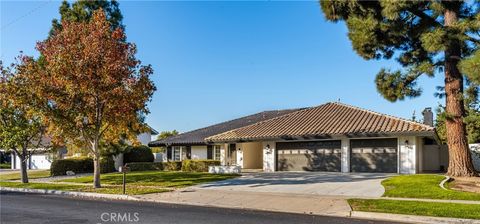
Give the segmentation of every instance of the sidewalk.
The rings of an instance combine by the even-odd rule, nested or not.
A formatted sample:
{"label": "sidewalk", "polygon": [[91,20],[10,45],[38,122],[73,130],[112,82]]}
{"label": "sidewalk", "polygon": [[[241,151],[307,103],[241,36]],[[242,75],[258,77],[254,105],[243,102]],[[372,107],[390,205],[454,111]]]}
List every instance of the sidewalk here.
{"label": "sidewalk", "polygon": [[141,200],[170,203],[209,206],[214,207],[222,207],[271,211],[317,215],[349,217],[351,209],[345,198],[310,195],[281,194],[277,193],[253,192],[238,192],[214,190],[184,189],[185,190],[163,193],[134,196]]}

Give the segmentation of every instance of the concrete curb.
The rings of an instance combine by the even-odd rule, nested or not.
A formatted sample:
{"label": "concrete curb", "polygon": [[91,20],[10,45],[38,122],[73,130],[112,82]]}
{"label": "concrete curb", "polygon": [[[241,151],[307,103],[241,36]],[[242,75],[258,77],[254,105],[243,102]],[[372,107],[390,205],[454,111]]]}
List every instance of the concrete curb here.
{"label": "concrete curb", "polygon": [[351,211],[351,218],[368,219],[383,220],[414,223],[435,224],[449,224],[453,223],[460,224],[480,224],[480,220],[453,218],[433,217],[427,216],[405,215],[399,214],[381,213],[369,212]]}
{"label": "concrete curb", "polygon": [[27,193],[46,194],[60,195],[67,196],[77,197],[92,198],[99,198],[115,200],[121,200],[140,201],[140,199],[128,195],[108,194],[93,193],[87,192],[80,192],[64,191],[58,190],[38,189],[20,188],[0,187],[0,191],[17,192]]}
{"label": "concrete curb", "polygon": [[451,178],[450,176],[445,176],[446,178],[440,182],[439,186],[443,189],[445,190],[449,190],[446,188],[445,188],[444,184],[452,179]]}

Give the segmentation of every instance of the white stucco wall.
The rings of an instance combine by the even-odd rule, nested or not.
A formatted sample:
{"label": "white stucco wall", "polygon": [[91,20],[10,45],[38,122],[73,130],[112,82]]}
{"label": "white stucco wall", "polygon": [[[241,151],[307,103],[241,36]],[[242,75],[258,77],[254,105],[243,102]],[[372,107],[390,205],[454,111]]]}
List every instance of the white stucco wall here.
{"label": "white stucco wall", "polygon": [[262,142],[263,154],[263,171],[266,172],[274,172],[275,170],[276,152],[275,150],[276,146],[275,142],[268,141],[266,142]]}
{"label": "white stucco wall", "polygon": [[191,159],[195,159],[199,160],[202,159],[207,159],[207,146],[191,146]]}
{"label": "white stucco wall", "polygon": [[342,138],[341,141],[341,172],[350,172],[350,139],[346,138]]}
{"label": "white stucco wall", "polygon": [[398,139],[399,158],[398,159],[399,173],[406,174],[415,174],[417,171],[417,150],[416,152],[417,144],[417,137],[411,136],[399,136]]}

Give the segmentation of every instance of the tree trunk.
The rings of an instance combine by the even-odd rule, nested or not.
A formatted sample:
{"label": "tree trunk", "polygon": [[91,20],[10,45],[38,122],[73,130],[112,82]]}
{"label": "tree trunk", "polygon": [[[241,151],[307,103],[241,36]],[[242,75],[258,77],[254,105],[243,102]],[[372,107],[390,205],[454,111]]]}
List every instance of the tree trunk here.
{"label": "tree trunk", "polygon": [[100,177],[100,155],[98,145],[98,140],[94,140],[94,142],[92,145],[93,150],[94,152],[94,156],[93,160],[94,164],[94,179],[93,184],[94,188],[101,188]]}
{"label": "tree trunk", "polygon": [[[451,39],[445,52],[445,83],[446,105],[446,111],[447,117],[446,122],[447,142],[449,150],[449,165],[447,175],[452,176],[478,176],[473,166],[471,155],[467,140],[465,123],[463,121],[465,113],[463,95],[463,76],[459,70],[458,63],[461,57],[461,49],[460,41],[456,39]],[[448,27],[458,22],[457,13],[459,10],[459,5],[455,2],[451,2],[451,7],[445,11],[445,26],[448,32]]]}
{"label": "tree trunk", "polygon": [[21,179],[22,183],[28,183],[29,181],[28,182],[27,165],[27,160],[28,158],[25,153],[26,153],[24,149],[23,155],[18,155],[20,159],[20,165],[21,175]]}

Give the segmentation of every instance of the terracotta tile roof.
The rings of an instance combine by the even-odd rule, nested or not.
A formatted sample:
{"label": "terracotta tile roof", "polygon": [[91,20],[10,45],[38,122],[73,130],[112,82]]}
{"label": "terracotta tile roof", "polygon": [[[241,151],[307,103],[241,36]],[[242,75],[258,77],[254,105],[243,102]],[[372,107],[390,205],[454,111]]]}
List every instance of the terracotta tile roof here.
{"label": "terracotta tile roof", "polygon": [[205,139],[210,136],[246,126],[262,121],[270,119],[290,113],[301,110],[306,108],[301,108],[299,109],[294,109],[278,110],[266,111],[243,117],[229,121],[213,125],[184,133],[164,139],[150,142],[148,146],[155,147],[169,145],[201,145],[206,144]]}
{"label": "terracotta tile roof", "polygon": [[430,135],[434,134],[434,128],[430,126],[400,118],[379,113],[336,102],[331,102],[318,106],[305,109],[244,127],[229,131],[206,138],[206,141],[211,142],[245,141],[275,139],[303,139],[330,138],[334,136],[387,136],[393,134],[413,134],[418,135],[423,134]]}

